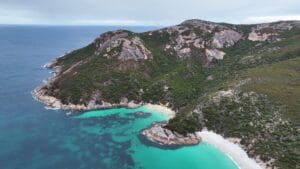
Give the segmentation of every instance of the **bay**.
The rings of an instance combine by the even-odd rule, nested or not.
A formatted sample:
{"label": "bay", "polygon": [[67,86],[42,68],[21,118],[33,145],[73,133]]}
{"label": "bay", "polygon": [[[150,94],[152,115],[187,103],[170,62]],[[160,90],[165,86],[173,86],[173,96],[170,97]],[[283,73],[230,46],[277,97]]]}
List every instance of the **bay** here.
{"label": "bay", "polygon": [[152,169],[234,169],[238,168],[230,159],[230,158],[212,146],[204,142],[196,146],[184,147],[176,150],[162,149],[144,144],[139,137],[139,132],[150,126],[152,122],[166,120],[166,116],[158,112],[141,107],[136,109],[128,109],[122,108],[88,112],[75,116],[66,115],[67,111],[57,110],[47,110],[42,103],[35,101],[29,93],[45,79],[50,76],[50,70],[43,69],[42,65],[69,51],[85,46],[101,33],[111,30],[121,29],[127,29],[138,32],[157,29],[153,27],[117,27],[83,26],[28,26],[0,25],[0,31],[0,128],[0,168],[7,169],[107,169],[139,168]]}

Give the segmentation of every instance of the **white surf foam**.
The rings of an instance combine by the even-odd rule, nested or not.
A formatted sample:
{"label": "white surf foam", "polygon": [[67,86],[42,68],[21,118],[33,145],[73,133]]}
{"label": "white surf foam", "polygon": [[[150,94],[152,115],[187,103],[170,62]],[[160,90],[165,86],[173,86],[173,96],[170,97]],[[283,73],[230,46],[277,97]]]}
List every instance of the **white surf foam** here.
{"label": "white surf foam", "polygon": [[240,146],[229,141],[222,137],[222,136],[215,133],[211,131],[202,131],[196,133],[199,134],[203,141],[214,146],[221,151],[226,154],[238,165],[240,169],[262,169],[262,168],[254,159],[250,158],[247,154]]}

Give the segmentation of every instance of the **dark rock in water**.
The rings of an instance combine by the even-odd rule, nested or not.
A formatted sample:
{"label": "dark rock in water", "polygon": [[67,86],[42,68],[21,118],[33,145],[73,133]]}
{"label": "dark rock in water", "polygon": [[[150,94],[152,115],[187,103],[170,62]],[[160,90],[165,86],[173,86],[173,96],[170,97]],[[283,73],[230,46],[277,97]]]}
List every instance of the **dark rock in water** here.
{"label": "dark rock in water", "polygon": [[152,142],[163,146],[169,146],[174,148],[186,145],[195,145],[201,142],[201,139],[198,135],[194,133],[188,133],[187,135],[183,135],[173,131],[164,128],[165,123],[154,123],[150,128],[143,131],[142,130],[142,135],[146,136],[147,139]]}
{"label": "dark rock in water", "polygon": [[184,147],[186,147],[186,145],[163,145],[152,141],[146,136],[141,132],[138,136],[138,138],[142,144],[143,144],[150,147],[156,147],[161,149],[172,150],[178,149]]}

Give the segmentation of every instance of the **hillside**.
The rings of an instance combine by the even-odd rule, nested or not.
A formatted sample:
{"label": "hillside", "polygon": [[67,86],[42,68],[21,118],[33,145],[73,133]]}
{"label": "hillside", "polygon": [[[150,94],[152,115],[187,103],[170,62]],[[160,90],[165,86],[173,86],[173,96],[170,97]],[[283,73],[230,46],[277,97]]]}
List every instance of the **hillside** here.
{"label": "hillside", "polygon": [[113,31],[102,34],[87,46],[69,53],[48,64],[48,68],[54,69],[55,73],[47,82],[33,91],[34,96],[49,106],[77,110],[83,110],[115,106],[127,106],[134,103],[141,103],[164,104],[176,111],[176,117],[170,120],[165,128],[184,135],[200,130],[205,127],[227,137],[237,137],[248,154],[279,168],[287,169],[300,168],[300,151],[299,147],[300,139],[300,106],[300,21],[285,21],[270,23],[250,25],[236,25],[224,23],[216,23],[199,20],[188,20],[178,25],[144,33],[136,33],[124,30]]}

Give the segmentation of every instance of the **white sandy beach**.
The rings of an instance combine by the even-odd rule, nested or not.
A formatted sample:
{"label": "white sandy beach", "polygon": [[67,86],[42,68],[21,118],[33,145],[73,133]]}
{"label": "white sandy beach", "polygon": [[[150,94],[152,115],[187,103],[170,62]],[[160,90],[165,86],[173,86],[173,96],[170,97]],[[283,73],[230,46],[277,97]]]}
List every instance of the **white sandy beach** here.
{"label": "white sandy beach", "polygon": [[164,105],[150,104],[146,104],[142,106],[146,107],[145,108],[156,111],[157,112],[165,114],[169,119],[174,117],[176,113],[174,112],[176,111],[171,110],[171,109]]}
{"label": "white sandy beach", "polygon": [[233,143],[219,135],[211,131],[203,131],[196,133],[199,134],[203,141],[208,143],[214,146],[218,149],[224,153],[225,153],[238,165],[240,169],[263,169],[254,159],[250,158],[244,150],[238,145]]}

